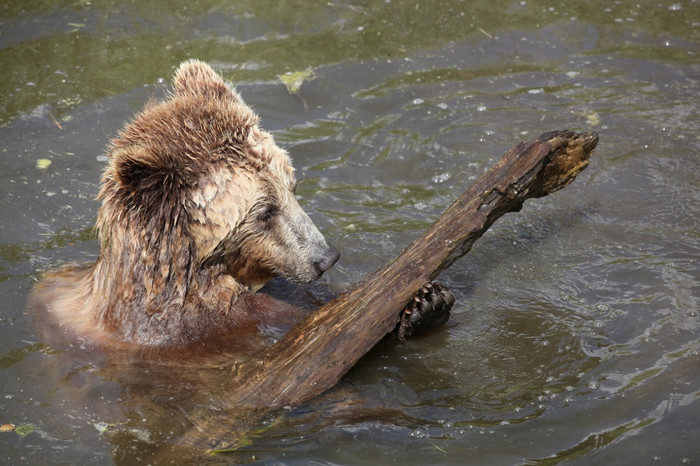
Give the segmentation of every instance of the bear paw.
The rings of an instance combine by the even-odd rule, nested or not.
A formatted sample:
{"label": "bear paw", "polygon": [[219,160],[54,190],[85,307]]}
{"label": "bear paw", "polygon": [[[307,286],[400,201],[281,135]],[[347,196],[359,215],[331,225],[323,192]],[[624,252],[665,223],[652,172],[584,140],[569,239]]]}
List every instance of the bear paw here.
{"label": "bear paw", "polygon": [[409,302],[401,313],[395,331],[398,337],[403,340],[407,337],[423,334],[436,327],[443,325],[449,318],[451,309],[455,301],[454,295],[449,289],[438,283],[436,282],[427,284],[421,288],[413,299]]}

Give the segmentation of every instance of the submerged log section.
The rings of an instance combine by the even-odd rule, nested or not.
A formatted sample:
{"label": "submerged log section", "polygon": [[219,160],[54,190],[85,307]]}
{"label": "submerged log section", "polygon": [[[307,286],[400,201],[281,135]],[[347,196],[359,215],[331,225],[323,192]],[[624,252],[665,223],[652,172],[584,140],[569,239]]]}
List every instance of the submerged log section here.
{"label": "submerged log section", "polygon": [[[232,411],[241,413],[262,410],[268,411],[304,402],[336,384],[347,371],[394,327],[403,308],[423,285],[435,279],[440,272],[469,251],[475,241],[503,214],[520,210],[526,199],[545,196],[567,186],[587,165],[598,140],[596,133],[579,134],[564,130],[546,133],[533,143],[521,143],[512,149],[488,172],[482,176],[452,204],[439,220],[409,246],[397,259],[371,274],[339,298],[329,303],[298,324],[279,342],[257,357],[234,368],[235,381],[227,397]],[[212,425],[206,422],[197,426],[200,435],[206,436],[209,427],[216,431],[217,420],[210,419]]]}

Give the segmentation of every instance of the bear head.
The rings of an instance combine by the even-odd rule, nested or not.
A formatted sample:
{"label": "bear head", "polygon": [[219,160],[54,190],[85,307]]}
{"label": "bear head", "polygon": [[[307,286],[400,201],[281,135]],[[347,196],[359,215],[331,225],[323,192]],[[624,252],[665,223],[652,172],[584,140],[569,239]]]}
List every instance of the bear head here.
{"label": "bear head", "polygon": [[102,256],[132,269],[132,276],[143,276],[148,290],[163,291],[169,282],[177,282],[182,289],[202,271],[213,271],[231,276],[249,289],[256,290],[272,277],[279,276],[298,282],[307,282],[317,278],[335,263],[340,254],[325,239],[298,203],[295,195],[296,181],[288,154],[276,145],[271,135],[260,128],[258,117],[228,85],[205,63],[191,59],[180,66],[174,77],[174,90],[164,102],[151,102],[119,134],[109,147],[109,163],[103,175],[99,198],[102,203],[98,216],[97,227],[102,243]]}

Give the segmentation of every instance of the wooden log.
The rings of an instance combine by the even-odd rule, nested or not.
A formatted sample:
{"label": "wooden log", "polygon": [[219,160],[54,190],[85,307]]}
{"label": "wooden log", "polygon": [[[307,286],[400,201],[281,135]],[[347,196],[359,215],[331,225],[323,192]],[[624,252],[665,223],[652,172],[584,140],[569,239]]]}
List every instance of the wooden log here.
{"label": "wooden log", "polygon": [[327,304],[294,327],[283,339],[257,357],[233,368],[231,386],[227,388],[227,416],[221,419],[209,417],[203,422],[194,421],[195,429],[182,440],[187,444],[201,444],[201,440],[217,449],[226,446],[213,438],[220,434],[232,417],[245,416],[252,412],[273,410],[302,403],[330,388],[365,354],[390,331],[395,328],[400,312],[422,286],[436,278],[439,273],[469,251],[476,240],[504,213],[520,210],[525,200],[545,196],[566,186],[587,166],[599,139],[596,133],[578,134],[565,130],[546,133],[532,143],[521,143],[512,149],[488,172],[482,176],[451,205],[439,220],[402,252],[398,258],[368,276],[339,298]]}

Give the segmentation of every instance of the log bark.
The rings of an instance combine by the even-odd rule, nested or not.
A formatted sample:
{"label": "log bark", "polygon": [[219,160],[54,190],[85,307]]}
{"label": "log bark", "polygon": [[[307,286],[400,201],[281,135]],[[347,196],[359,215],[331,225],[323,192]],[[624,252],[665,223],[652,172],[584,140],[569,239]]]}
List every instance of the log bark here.
{"label": "log bark", "polygon": [[[396,325],[399,314],[420,288],[469,251],[476,240],[500,217],[506,213],[520,210],[525,200],[550,194],[568,185],[587,165],[598,140],[596,133],[578,134],[565,130],[546,133],[532,143],[521,143],[512,149],[488,172],[482,176],[451,205],[439,220],[402,252],[398,258],[368,276],[339,298],[327,304],[294,327],[282,340],[257,357],[233,368],[232,383],[227,396],[230,411],[244,415],[262,410],[267,411],[304,402],[335,385],[346,372]],[[185,443],[192,444],[196,437],[202,439],[222,429],[221,420],[210,418],[197,426]],[[208,445],[222,447],[223,445],[209,437]]]}

